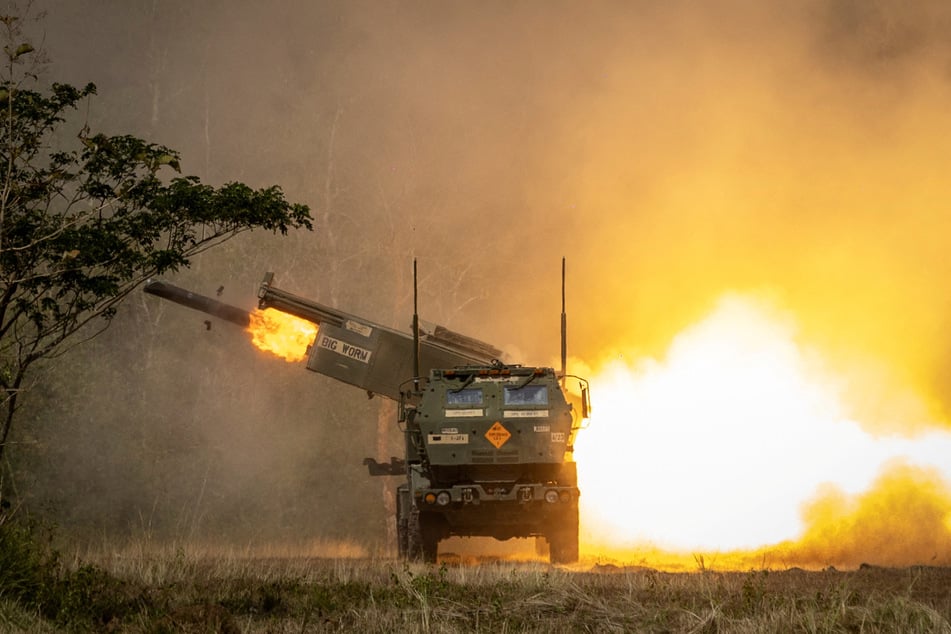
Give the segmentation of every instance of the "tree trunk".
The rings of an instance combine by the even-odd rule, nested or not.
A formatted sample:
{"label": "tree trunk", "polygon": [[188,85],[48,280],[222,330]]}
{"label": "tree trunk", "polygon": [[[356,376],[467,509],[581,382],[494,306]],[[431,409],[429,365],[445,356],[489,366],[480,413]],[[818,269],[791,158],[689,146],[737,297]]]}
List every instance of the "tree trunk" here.
{"label": "tree trunk", "polygon": [[0,433],[0,503],[4,498],[4,492],[6,481],[3,475],[6,470],[6,462],[5,460],[7,444],[13,421],[16,408],[19,389],[22,382],[23,376],[21,371],[16,377],[13,383],[6,388],[7,396],[5,411],[2,429],[2,433]]}

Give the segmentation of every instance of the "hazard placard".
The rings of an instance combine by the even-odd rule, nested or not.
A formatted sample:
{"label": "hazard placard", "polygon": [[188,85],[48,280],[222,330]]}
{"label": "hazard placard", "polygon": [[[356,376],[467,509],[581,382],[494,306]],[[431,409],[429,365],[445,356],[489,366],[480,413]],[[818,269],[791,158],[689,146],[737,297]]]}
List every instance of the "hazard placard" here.
{"label": "hazard placard", "polygon": [[501,447],[511,437],[511,433],[506,428],[502,426],[500,422],[496,421],[485,434],[486,439],[497,449]]}

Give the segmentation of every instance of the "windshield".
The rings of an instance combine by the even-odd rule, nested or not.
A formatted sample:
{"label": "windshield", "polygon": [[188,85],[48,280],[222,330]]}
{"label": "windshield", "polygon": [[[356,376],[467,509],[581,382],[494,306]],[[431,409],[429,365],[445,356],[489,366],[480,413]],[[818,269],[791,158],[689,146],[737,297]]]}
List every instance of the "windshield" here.
{"label": "windshield", "polygon": [[446,401],[447,405],[482,405],[483,401],[483,393],[481,389],[473,388],[474,389],[451,390],[446,392]]}
{"label": "windshield", "polygon": [[519,389],[509,388],[504,389],[504,405],[548,405],[548,390],[546,385],[528,385]]}

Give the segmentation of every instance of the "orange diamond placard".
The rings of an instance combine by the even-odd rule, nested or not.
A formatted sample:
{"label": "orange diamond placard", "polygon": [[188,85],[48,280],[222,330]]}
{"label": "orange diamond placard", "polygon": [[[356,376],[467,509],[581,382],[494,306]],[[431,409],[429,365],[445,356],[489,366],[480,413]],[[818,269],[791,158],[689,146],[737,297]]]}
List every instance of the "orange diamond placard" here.
{"label": "orange diamond placard", "polygon": [[511,437],[511,433],[506,428],[502,426],[500,422],[496,421],[485,434],[485,436],[491,444],[492,444],[498,449]]}

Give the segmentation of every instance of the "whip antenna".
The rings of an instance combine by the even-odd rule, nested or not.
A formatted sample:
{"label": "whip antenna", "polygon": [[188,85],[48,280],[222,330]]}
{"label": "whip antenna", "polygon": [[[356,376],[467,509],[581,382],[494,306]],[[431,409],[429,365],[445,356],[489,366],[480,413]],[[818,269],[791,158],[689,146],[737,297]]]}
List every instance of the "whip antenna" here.
{"label": "whip antenna", "polygon": [[417,303],[418,299],[417,282],[417,262],[414,257],[413,266],[413,359],[413,367],[414,385],[417,392],[419,388],[420,369],[419,350],[419,327],[418,308]]}
{"label": "whip antenna", "polygon": [[561,322],[561,379],[564,383],[566,375],[566,363],[567,351],[566,336],[565,283],[565,256],[562,259],[562,278],[561,295],[562,299]]}

